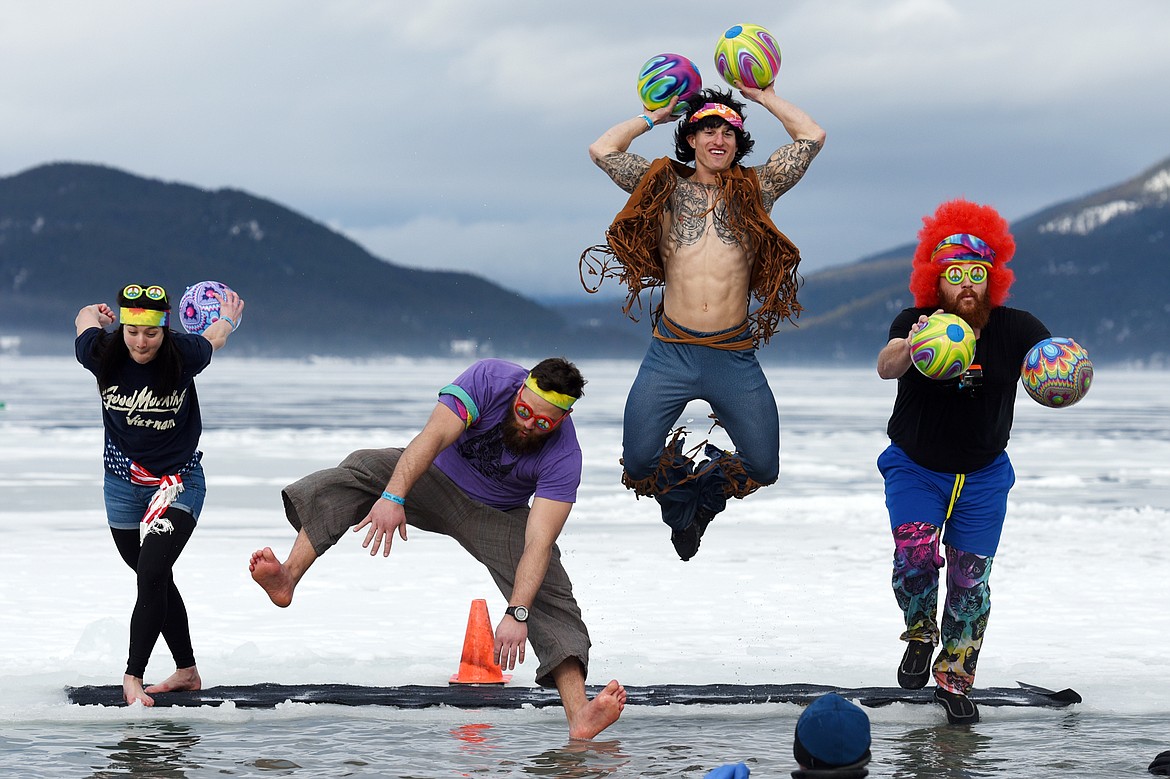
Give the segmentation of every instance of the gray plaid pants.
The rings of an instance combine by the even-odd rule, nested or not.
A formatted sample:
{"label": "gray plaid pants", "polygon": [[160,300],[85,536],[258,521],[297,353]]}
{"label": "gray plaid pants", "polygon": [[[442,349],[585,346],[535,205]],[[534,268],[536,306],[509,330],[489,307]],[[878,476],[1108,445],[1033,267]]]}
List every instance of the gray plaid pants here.
{"label": "gray plaid pants", "polygon": [[[504,598],[511,598],[515,572],[524,549],[526,521],[530,509],[526,505],[504,512],[473,500],[433,464],[411,488],[405,507],[408,525],[451,537],[487,568]],[[282,492],[286,515],[293,528],[304,531],[319,557],[367,515],[387,484],[403,448],[357,450],[346,457],[339,466],[315,472],[286,487]],[[572,584],[561,563],[559,549],[554,544],[546,575],[533,603],[529,604],[528,639],[540,661],[535,682],[544,687],[556,686],[550,672],[569,657],[577,659],[587,675],[590,640],[572,591]]]}

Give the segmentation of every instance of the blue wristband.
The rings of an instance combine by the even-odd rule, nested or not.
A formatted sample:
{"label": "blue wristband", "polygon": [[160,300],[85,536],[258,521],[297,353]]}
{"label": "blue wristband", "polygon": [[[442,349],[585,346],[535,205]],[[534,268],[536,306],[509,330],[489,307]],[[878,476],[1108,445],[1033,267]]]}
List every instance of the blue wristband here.
{"label": "blue wristband", "polygon": [[389,492],[388,491],[384,491],[381,496],[382,498],[404,506],[405,504],[405,498]]}
{"label": "blue wristband", "polygon": [[231,327],[233,332],[237,329],[237,325],[235,321],[234,321],[229,317],[221,314],[218,318],[228,322]]}
{"label": "blue wristband", "polygon": [[655,125],[648,115],[643,114],[636,117],[643,120],[647,123],[648,129],[653,129]]}

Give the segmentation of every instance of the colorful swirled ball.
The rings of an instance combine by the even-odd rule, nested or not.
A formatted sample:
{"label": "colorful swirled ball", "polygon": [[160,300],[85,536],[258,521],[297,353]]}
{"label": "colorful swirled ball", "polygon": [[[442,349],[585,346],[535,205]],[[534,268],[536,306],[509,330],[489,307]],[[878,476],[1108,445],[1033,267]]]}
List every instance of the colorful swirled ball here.
{"label": "colorful swirled ball", "polygon": [[1072,339],[1063,337],[1052,337],[1039,342],[1027,353],[1021,369],[1021,379],[1026,392],[1041,405],[1054,408],[1071,406],[1083,398],[1090,388],[1093,376],[1093,365],[1085,350]]}
{"label": "colorful swirled ball", "polygon": [[972,328],[961,318],[952,314],[940,313],[929,317],[925,325],[910,337],[911,358],[914,365],[922,374],[932,379],[943,380],[956,378],[968,369],[974,357],[976,341]]}
{"label": "colorful swirled ball", "polygon": [[747,87],[762,89],[773,83],[781,65],[781,56],[778,44],[770,32],[761,26],[752,24],[733,25],[721,36],[716,45],[714,59],[717,72],[733,88],[738,82]]}
{"label": "colorful swirled ball", "polygon": [[[201,334],[212,324],[220,318],[220,301],[210,293],[218,293],[221,297],[230,289],[222,283],[215,281],[202,281],[188,287],[181,299],[178,311],[180,320],[186,332],[197,335]],[[237,320],[236,327],[241,323]]]}
{"label": "colorful swirled ball", "polygon": [[670,100],[677,94],[680,98],[672,114],[677,116],[685,113],[690,107],[688,101],[693,99],[702,89],[701,75],[693,62],[687,58],[673,53],[663,53],[648,59],[639,72],[637,83],[638,94],[643,106],[649,111],[654,111],[669,104]]}

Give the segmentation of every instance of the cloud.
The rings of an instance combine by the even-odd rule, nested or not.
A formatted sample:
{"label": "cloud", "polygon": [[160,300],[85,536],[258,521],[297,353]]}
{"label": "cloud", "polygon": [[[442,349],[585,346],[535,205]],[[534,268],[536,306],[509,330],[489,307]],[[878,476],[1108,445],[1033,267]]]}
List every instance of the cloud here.
{"label": "cloud", "polygon": [[[501,267],[539,270],[532,283],[576,294],[575,254],[598,239],[625,198],[588,160],[585,150],[607,127],[640,111],[634,82],[638,68],[652,54],[674,50],[695,60],[709,85],[720,85],[711,62],[716,38],[730,24],[748,22],[766,25],[780,40],[783,60],[777,89],[826,127],[829,142],[804,181],[778,203],[773,218],[802,247],[806,272],[890,247],[942,199],[962,194],[993,202],[1012,218],[1119,181],[1170,155],[1170,105],[1149,86],[1170,82],[1170,4],[1162,0],[1073,0],[1051,5],[1005,0],[803,0],[691,6],[611,0],[555,4],[539,0],[443,0],[409,5],[378,0],[206,0],[81,2],[6,3],[0,45],[0,176],[55,160],[94,162],[165,180],[243,189],[337,224],[390,259],[420,257],[493,276]],[[758,148],[750,163],[788,140],[783,128],[755,105],[747,117]],[[671,151],[669,127],[638,139],[630,149],[651,159]],[[549,270],[532,264],[540,256],[554,256]]]}

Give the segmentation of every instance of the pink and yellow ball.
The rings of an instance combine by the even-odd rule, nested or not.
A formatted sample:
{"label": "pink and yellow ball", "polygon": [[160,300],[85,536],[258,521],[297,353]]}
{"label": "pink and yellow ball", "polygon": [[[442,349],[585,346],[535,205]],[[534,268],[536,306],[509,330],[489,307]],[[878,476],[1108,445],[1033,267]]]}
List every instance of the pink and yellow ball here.
{"label": "pink and yellow ball", "polygon": [[[185,330],[192,334],[201,334],[212,324],[220,318],[220,301],[212,293],[222,296],[230,289],[219,281],[202,281],[188,287],[182,297],[178,310],[179,318]],[[238,321],[234,324],[239,325]]]}
{"label": "pink and yellow ball", "polygon": [[775,39],[767,29],[755,24],[732,25],[717,41],[715,52],[715,66],[718,73],[729,85],[734,86],[738,82],[747,87],[762,89],[774,82],[781,63],[780,49]]}
{"label": "pink and yellow ball", "polygon": [[671,99],[677,95],[680,98],[672,114],[681,115],[689,109],[689,103],[702,89],[701,75],[693,62],[687,58],[673,53],[663,53],[650,58],[640,69],[637,84],[638,93],[643,106],[650,112],[668,105]]}
{"label": "pink and yellow ball", "polygon": [[976,341],[973,331],[963,319],[953,314],[940,313],[930,317],[924,326],[911,336],[911,358],[914,365],[922,374],[932,379],[945,380],[958,377],[969,368],[975,353]]}
{"label": "pink and yellow ball", "polygon": [[1067,407],[1076,403],[1086,395],[1091,385],[1093,376],[1093,365],[1084,349],[1071,338],[1053,337],[1037,343],[1027,354],[1021,369],[1022,383],[1029,396],[1044,406],[1055,408]]}

